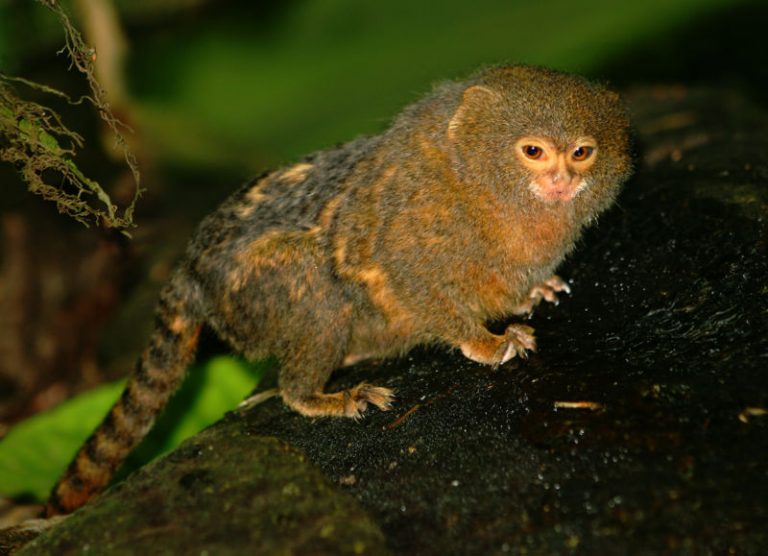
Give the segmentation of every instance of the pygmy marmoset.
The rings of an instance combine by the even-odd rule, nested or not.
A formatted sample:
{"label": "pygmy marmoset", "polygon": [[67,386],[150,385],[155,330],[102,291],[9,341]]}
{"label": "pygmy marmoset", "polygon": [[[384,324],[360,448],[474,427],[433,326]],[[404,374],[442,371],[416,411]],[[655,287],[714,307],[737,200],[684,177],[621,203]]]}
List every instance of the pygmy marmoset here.
{"label": "pygmy marmoset", "polygon": [[279,359],[279,391],[284,403],[304,415],[359,417],[370,403],[385,411],[393,401],[392,390],[364,383],[343,392],[324,393],[324,385],[335,368],[366,358],[401,354],[417,344],[438,343],[457,348],[469,359],[495,367],[536,347],[532,327],[511,323],[500,336],[486,329],[486,322],[529,312],[542,298],[554,302],[556,293],[570,289],[554,272],[585,226],[610,205],[630,171],[627,117],[617,94],[580,77],[529,66],[503,66],[482,70],[467,80],[442,84],[402,112],[387,131],[308,156],[296,165],[268,173],[242,188],[203,221],[160,298],[154,333],[123,393],[99,427],[85,443],[51,494],[48,515],[73,511],[106,486],[121,461],[142,438],[177,387],[193,357],[202,325],[207,325],[238,352],[251,359],[274,355]]}

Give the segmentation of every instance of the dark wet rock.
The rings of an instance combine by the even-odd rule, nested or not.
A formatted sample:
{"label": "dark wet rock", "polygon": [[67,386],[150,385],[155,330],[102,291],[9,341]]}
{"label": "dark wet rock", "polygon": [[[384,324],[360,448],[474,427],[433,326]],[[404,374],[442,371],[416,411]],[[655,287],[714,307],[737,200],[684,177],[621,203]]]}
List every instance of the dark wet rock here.
{"label": "dark wet rock", "polygon": [[[301,451],[339,490],[352,495],[380,527],[390,551],[399,554],[727,554],[764,554],[768,548],[768,336],[768,120],[764,112],[726,93],[658,88],[630,97],[639,132],[638,172],[611,211],[585,237],[561,271],[574,290],[557,306],[541,307],[529,322],[537,329],[540,350],[526,361],[514,360],[495,372],[438,347],[417,350],[400,360],[364,363],[341,372],[328,389],[347,387],[363,380],[396,389],[398,398],[393,412],[371,411],[363,421],[300,418],[273,399],[244,413],[237,413],[73,516],[65,525],[38,539],[38,546],[114,546],[120,534],[121,548],[194,546],[187,535],[210,536],[220,554],[236,546],[289,546],[304,534],[320,540],[326,507],[337,546],[380,550],[375,530],[284,443]],[[287,457],[298,463],[289,480],[282,464]],[[276,498],[289,502],[278,511],[265,501]],[[299,484],[295,502],[283,489]]]}
{"label": "dark wet rock", "polygon": [[166,457],[146,467],[26,546],[17,554],[100,554],[199,554],[222,555],[265,554],[312,554],[325,555],[386,554],[383,537],[378,527],[349,495],[335,490],[326,478],[299,452],[276,438],[252,436],[238,422],[230,421],[193,437]]}

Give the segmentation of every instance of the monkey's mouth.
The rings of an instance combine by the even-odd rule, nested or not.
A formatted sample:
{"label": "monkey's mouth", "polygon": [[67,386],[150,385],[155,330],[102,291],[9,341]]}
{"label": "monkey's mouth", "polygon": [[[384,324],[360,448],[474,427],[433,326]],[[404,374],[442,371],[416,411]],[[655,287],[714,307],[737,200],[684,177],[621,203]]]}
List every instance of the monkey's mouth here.
{"label": "monkey's mouth", "polygon": [[582,179],[567,184],[563,183],[555,184],[551,183],[541,184],[538,180],[534,180],[529,183],[529,189],[534,195],[538,199],[548,204],[561,203],[566,203],[572,201],[586,186],[586,180]]}

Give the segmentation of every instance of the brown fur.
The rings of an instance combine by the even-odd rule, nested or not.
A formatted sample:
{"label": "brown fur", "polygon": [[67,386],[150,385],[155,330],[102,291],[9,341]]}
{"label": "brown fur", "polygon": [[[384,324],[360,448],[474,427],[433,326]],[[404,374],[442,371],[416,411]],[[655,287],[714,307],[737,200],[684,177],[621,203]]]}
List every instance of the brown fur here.
{"label": "brown fur", "polygon": [[[161,296],[156,331],[121,399],[81,450],[51,495],[49,514],[73,511],[105,486],[126,454],[137,444],[180,381],[193,356],[200,326],[207,324],[239,352],[253,358],[273,354],[280,360],[279,389],[285,403],[304,415],[359,417],[369,404],[388,410],[394,395],[389,389],[363,384],[343,392],[323,393],[324,386],[333,369],[366,358],[402,353],[419,343],[436,342],[460,349],[467,357],[494,366],[536,348],[531,327],[511,324],[503,335],[490,333],[485,322],[530,310],[540,301],[568,288],[552,274],[588,222],[610,205],[629,171],[627,120],[616,95],[581,78],[539,68],[508,66],[488,69],[463,82],[446,83],[404,111],[385,133],[311,155],[297,164],[261,177],[233,196],[202,222],[173,278]],[[524,137],[542,138],[564,161],[579,136],[596,141],[598,157],[583,166],[589,185],[566,202],[544,202],[528,187],[532,179],[556,178],[533,175],[513,146]]]}

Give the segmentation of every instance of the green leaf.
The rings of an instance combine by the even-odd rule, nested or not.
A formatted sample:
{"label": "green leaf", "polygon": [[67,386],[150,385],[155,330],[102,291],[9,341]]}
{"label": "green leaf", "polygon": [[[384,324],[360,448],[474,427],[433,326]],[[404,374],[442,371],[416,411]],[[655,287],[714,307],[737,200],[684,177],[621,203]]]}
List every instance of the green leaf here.
{"label": "green leaf", "polygon": [[[0,443],[0,495],[16,498],[28,496],[43,501],[80,446],[105,415],[122,391],[125,381],[118,381],[86,392],[52,409],[30,418],[14,427]],[[231,410],[256,386],[259,377],[274,363],[268,360],[252,366],[236,358],[220,356],[191,369],[189,377],[145,441],[130,459],[129,469],[140,466],[153,457],[171,449],[185,439],[221,418],[226,411]]]}
{"label": "green leaf", "polygon": [[55,137],[43,129],[40,129],[38,137],[40,144],[52,153],[56,154],[60,154],[62,150]]}
{"label": "green leaf", "polygon": [[58,476],[62,473],[78,446],[96,426],[120,394],[125,381],[120,381],[102,386],[80,395],[50,410],[34,416],[14,427],[0,443],[0,494],[12,497],[31,495],[38,499],[44,499]]}
{"label": "green leaf", "polygon": [[263,374],[276,363],[271,359],[252,364],[230,356],[220,356],[211,359],[201,367],[190,369],[190,375],[174,397],[147,437],[128,459],[118,478],[121,478],[152,459],[169,451],[186,439],[218,420],[228,411],[233,410],[255,387]]}

